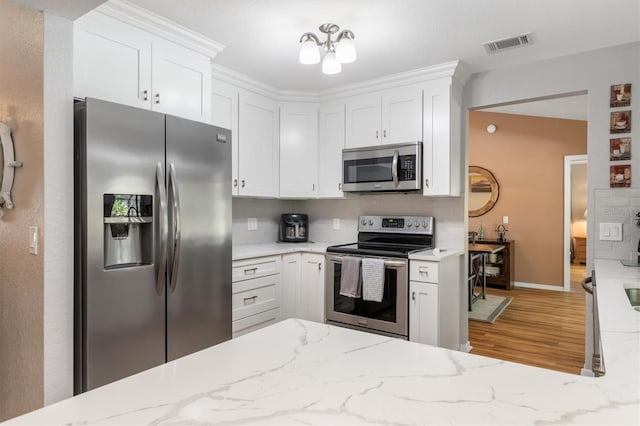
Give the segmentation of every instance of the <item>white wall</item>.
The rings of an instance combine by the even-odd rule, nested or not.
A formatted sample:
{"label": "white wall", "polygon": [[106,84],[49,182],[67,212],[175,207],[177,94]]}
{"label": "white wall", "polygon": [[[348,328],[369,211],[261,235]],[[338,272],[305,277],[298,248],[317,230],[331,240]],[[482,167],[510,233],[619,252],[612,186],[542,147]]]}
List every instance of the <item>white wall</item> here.
{"label": "white wall", "polygon": [[46,13],[44,20],[44,218],[44,404],[47,405],[73,395],[73,253],[73,109],[73,65],[73,21]]}
{"label": "white wall", "polygon": [[[463,108],[474,108],[569,93],[588,91],[588,211],[594,209],[594,190],[609,188],[609,119],[610,115],[609,100],[610,86],[614,84],[632,83],[632,145],[635,140],[636,145],[632,147],[632,187],[640,187],[640,92],[640,43],[633,43],[549,60],[519,65],[472,75],[463,92]],[[595,219],[588,215],[588,238],[587,267],[593,268],[594,248],[593,239],[596,234]]]}

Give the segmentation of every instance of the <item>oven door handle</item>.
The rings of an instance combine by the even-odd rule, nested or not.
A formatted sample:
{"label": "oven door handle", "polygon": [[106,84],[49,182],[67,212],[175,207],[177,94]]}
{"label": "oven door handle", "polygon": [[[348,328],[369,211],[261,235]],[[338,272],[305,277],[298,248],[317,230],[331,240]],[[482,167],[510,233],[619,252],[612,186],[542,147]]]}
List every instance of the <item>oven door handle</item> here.
{"label": "oven door handle", "polygon": [[[385,267],[394,268],[399,268],[406,267],[408,262],[404,261],[403,261],[385,260],[384,265]],[[327,255],[328,260],[341,263],[343,258],[344,257],[337,256],[333,256]]]}

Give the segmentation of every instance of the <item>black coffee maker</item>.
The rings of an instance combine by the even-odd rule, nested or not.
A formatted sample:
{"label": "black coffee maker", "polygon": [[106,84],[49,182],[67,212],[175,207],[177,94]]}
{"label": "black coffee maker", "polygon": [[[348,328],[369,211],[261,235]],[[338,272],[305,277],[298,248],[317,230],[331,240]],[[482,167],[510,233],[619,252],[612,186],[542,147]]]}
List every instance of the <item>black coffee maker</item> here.
{"label": "black coffee maker", "polygon": [[279,233],[279,240],[283,242],[306,242],[308,239],[308,216],[305,214],[282,214]]}

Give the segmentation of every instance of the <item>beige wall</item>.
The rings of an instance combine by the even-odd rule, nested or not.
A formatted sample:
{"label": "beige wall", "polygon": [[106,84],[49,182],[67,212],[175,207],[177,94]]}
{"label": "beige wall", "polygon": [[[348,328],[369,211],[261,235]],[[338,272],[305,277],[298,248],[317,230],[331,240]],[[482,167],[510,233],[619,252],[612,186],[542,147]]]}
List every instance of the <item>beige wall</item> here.
{"label": "beige wall", "polygon": [[[587,154],[587,121],[554,119],[474,111],[469,112],[469,165],[480,166],[492,171],[500,185],[500,195],[495,207],[483,216],[469,219],[469,231],[477,230],[481,221],[485,229],[485,235],[489,238],[496,239],[495,227],[502,223],[502,216],[509,216],[507,239],[515,239],[515,282],[563,286],[563,247],[564,155]],[[488,124],[495,124],[498,129],[493,135],[485,131]]]}
{"label": "beige wall", "polygon": [[13,193],[14,210],[6,210],[0,221],[0,421],[42,406],[43,402],[43,259],[41,253],[36,256],[29,254],[28,243],[28,226],[38,226],[42,236],[43,216],[43,15],[7,0],[0,0],[0,120],[5,120],[9,116],[14,119],[13,137],[15,145],[16,157],[24,163],[24,167],[16,171]]}

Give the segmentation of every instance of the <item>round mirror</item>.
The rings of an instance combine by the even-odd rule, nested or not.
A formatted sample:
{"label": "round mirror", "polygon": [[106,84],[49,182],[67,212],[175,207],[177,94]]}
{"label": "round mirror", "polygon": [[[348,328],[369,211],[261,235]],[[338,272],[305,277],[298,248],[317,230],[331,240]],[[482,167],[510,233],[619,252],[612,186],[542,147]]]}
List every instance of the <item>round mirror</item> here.
{"label": "round mirror", "polygon": [[480,216],[491,210],[497,202],[499,195],[499,185],[494,175],[488,170],[484,168],[476,166],[469,166],[469,190],[468,199],[469,217],[475,217]]}

